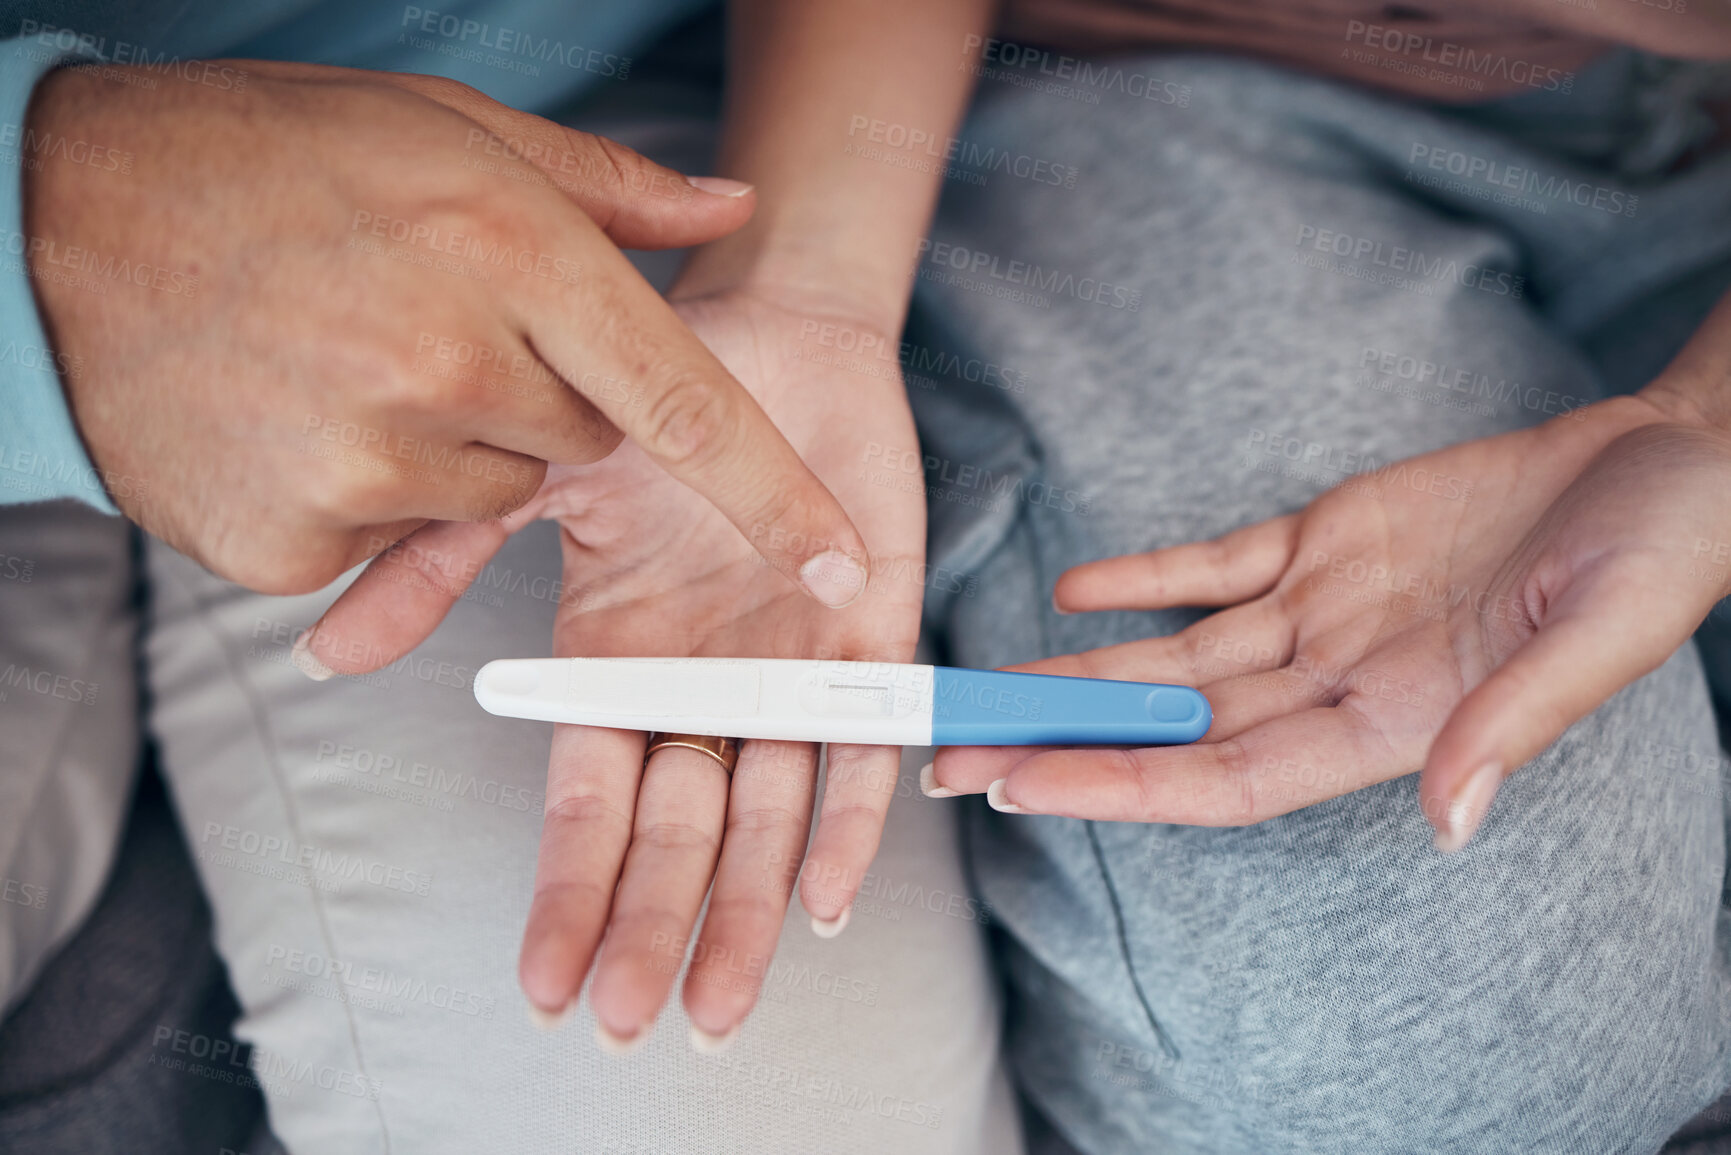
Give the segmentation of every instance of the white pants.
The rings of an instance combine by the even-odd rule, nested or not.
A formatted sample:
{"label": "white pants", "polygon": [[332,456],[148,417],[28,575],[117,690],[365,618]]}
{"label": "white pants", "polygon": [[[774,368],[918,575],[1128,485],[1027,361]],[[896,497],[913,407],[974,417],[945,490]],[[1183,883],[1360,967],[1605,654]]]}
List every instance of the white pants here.
{"label": "white pants", "polygon": [[909,772],[923,752],[910,751],[882,847],[846,932],[820,941],[795,901],[759,1005],[730,1052],[704,1057],[690,1051],[683,1010],[669,1007],[644,1051],[618,1059],[598,1051],[586,1007],[553,1035],[531,1025],[513,974],[535,866],[550,726],[489,716],[471,698],[472,671],[492,657],[547,655],[559,558],[553,526],[541,523],[515,538],[434,636],[398,666],[377,675],[314,684],[288,663],[290,644],[337,592],[283,599],[255,595],[218,579],[156,542],[147,552],[153,603],[146,662],[163,767],[215,913],[218,944],[245,1012],[236,1033],[257,1048],[252,1061],[276,1132],[296,1154],[399,1153],[899,1152],[1012,1152],[1020,1148],[1013,1103],[998,1060],[998,1004],[983,942],[989,914],[968,896],[949,805],[921,797]]}

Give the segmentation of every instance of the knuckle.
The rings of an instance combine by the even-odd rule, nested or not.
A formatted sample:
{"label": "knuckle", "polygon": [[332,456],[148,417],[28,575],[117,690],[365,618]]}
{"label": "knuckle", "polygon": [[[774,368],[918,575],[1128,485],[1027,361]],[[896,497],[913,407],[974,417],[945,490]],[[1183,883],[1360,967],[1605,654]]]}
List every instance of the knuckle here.
{"label": "knuckle", "polygon": [[346,368],[346,376],[362,383],[380,411],[387,414],[420,416],[447,411],[466,397],[468,390],[462,383],[450,377],[425,371],[416,365],[412,342],[404,342],[402,348],[381,351],[363,360],[352,360]]}
{"label": "knuckle", "polygon": [[631,813],[603,795],[594,793],[581,793],[562,797],[547,806],[543,824],[550,830],[557,828],[564,831],[593,827],[612,827],[622,831],[630,829]]}
{"label": "knuckle", "polygon": [[573,908],[588,905],[598,905],[611,897],[611,889],[596,879],[581,877],[556,876],[537,879],[532,900],[532,915],[556,916],[568,912]]}
{"label": "knuckle", "polygon": [[738,937],[742,932],[755,938],[760,934],[771,935],[783,920],[786,907],[785,897],[779,899],[766,890],[735,893],[723,892],[719,887],[710,897],[708,918],[715,924],[728,927],[731,936]]}
{"label": "knuckle", "polygon": [[792,841],[792,838],[779,838],[775,836],[788,836],[803,830],[808,815],[805,811],[796,812],[792,807],[765,804],[759,806],[738,810],[730,810],[726,824],[727,838],[743,837],[758,840]]}
{"label": "knuckle", "polygon": [[1219,813],[1213,817],[1220,825],[1239,826],[1249,825],[1260,821],[1260,804],[1256,787],[1257,773],[1253,757],[1240,740],[1233,738],[1221,742],[1217,751],[1223,781],[1220,796]]}
{"label": "knuckle", "polygon": [[633,834],[634,848],[683,854],[712,856],[719,848],[719,838],[715,832],[685,821],[668,820],[641,824]]}
{"label": "knuckle", "polygon": [[[374,522],[387,520],[386,495],[380,491],[388,484],[378,475],[357,467],[354,462],[344,459],[323,460],[297,480],[301,501],[321,520],[335,522]],[[357,460],[362,451],[356,450]]]}
{"label": "knuckle", "polygon": [[590,136],[591,147],[597,155],[599,173],[608,190],[617,198],[622,199],[644,186],[651,163],[639,153],[604,136]]}
{"label": "knuckle", "polygon": [[425,94],[444,103],[475,107],[493,103],[491,99],[470,84],[449,77],[427,75],[417,76],[416,83]]}
{"label": "knuckle", "polygon": [[880,827],[883,821],[883,809],[879,806],[875,806],[868,800],[861,799],[840,802],[833,805],[824,805],[821,814],[821,821],[827,825],[838,825],[845,822],[861,822],[869,828]]}
{"label": "knuckle", "polygon": [[647,413],[645,447],[651,454],[676,467],[697,468],[724,450],[732,418],[732,408],[724,391],[711,382],[695,375],[681,374],[670,381],[651,404]]}
{"label": "knuckle", "polygon": [[453,229],[465,229],[484,246],[496,246],[513,250],[532,247],[537,237],[533,222],[544,219],[545,214],[525,210],[521,192],[514,192],[508,196],[488,195],[467,200],[459,214],[460,219],[452,224]]}

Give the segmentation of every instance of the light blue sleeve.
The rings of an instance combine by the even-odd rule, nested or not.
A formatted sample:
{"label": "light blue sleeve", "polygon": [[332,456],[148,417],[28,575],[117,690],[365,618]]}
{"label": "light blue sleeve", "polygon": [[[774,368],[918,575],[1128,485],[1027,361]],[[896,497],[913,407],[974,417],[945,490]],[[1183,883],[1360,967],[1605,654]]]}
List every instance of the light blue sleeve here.
{"label": "light blue sleeve", "polygon": [[60,372],[77,373],[83,368],[51,349],[33,297],[29,272],[29,241],[23,225],[22,182],[29,153],[25,137],[25,113],[35,84],[48,70],[79,53],[43,45],[33,36],[0,42],[0,505],[74,497],[104,512],[117,513],[77,433],[60,381]]}

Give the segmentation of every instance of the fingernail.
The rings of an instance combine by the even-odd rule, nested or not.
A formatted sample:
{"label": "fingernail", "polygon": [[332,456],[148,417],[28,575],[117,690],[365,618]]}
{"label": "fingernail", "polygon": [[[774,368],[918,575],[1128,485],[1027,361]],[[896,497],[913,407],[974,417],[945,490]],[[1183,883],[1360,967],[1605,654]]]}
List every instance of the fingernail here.
{"label": "fingernail", "polygon": [[598,1017],[596,1023],[596,1041],[603,1052],[612,1055],[623,1055],[631,1053],[641,1048],[651,1033],[652,1025],[646,1025],[630,1036],[619,1036],[612,1033]]}
{"label": "fingernail", "polygon": [[925,796],[932,798],[946,798],[958,796],[958,792],[938,784],[935,779],[934,764],[929,762],[921,768],[919,773],[920,789]]}
{"label": "fingernail", "polygon": [[1057,599],[1055,590],[1051,600],[1052,608],[1057,615],[1068,616],[1069,612],[1060,605]]}
{"label": "fingernail", "polygon": [[1467,778],[1445,810],[1434,841],[1435,848],[1444,853],[1452,853],[1464,846],[1478,829],[1496,794],[1503,776],[1502,764],[1493,761],[1484,764]]}
{"label": "fingernail", "polygon": [[692,1049],[698,1053],[711,1054],[723,1052],[731,1046],[739,1034],[742,1024],[736,1024],[724,1034],[717,1035],[708,1033],[694,1023],[690,1027],[690,1041]]}
{"label": "fingernail", "polygon": [[851,906],[844,909],[838,917],[832,920],[820,920],[814,915],[811,919],[812,930],[819,938],[832,939],[838,936],[849,923],[851,916]]}
{"label": "fingernail", "polygon": [[836,550],[829,550],[809,558],[801,567],[799,573],[801,583],[818,601],[832,608],[842,608],[856,600],[864,590],[867,575],[861,565],[846,554]]}
{"label": "fingernail", "polygon": [[549,1031],[558,1029],[566,1022],[571,1008],[570,1002],[556,1011],[549,1011],[531,1002],[527,1004],[527,1010],[530,1021],[538,1028]]}
{"label": "fingernail", "polygon": [[1008,800],[1006,789],[1007,779],[1000,779],[991,783],[987,792],[987,801],[992,808],[1004,813],[1017,814],[1030,813],[1026,809]]}
{"label": "fingernail", "polygon": [[699,190],[709,194],[733,198],[741,197],[752,191],[754,186],[749,183],[727,178],[708,176],[687,176],[688,183]]}
{"label": "fingernail", "polygon": [[306,630],[298,637],[291,651],[291,663],[312,681],[322,682],[330,678],[336,673],[309,650],[314,630]]}

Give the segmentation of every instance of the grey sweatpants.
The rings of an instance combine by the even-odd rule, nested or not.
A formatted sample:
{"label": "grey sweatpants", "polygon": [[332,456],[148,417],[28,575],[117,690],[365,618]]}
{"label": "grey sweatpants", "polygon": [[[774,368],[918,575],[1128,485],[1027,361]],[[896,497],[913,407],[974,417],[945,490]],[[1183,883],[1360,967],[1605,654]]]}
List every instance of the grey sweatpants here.
{"label": "grey sweatpants", "polygon": [[[993,666],[1178,630],[1193,612],[1056,616],[1049,600],[1057,574],[1083,560],[1206,538],[1302,506],[1360,468],[1532,423],[1650,376],[1725,286],[1731,230],[1731,157],[1669,177],[1651,175],[1687,140],[1690,72],[1618,56],[1559,92],[1451,114],[1237,60],[1174,56],[1115,62],[1144,83],[1046,88],[1032,75],[989,81],[961,155],[1027,157],[1065,175],[1053,184],[980,162],[981,180],[953,179],[920,269],[916,301],[928,324],[909,344],[933,518],[933,567],[967,577],[927,609],[959,664]],[[1700,657],[1691,645],[1579,724],[1504,787],[1480,835],[1458,856],[1437,854],[1407,777],[1243,829],[1216,829],[1000,815],[969,799],[970,868],[996,923],[1010,990],[1007,1044],[1020,1086],[1061,1135],[1083,1151],[1271,1155],[1278,1152],[1651,1152],[1731,1083],[1731,966],[1726,958],[1724,769]]]}

